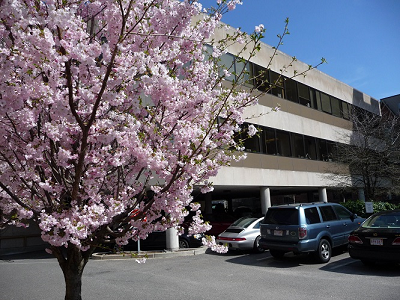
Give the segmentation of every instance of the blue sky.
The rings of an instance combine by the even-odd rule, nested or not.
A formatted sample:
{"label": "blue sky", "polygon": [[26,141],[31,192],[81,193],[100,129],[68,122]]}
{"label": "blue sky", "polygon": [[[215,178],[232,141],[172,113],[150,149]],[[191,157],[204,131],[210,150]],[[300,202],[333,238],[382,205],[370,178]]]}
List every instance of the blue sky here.
{"label": "blue sky", "polygon": [[[256,25],[263,24],[267,30],[264,42],[272,46],[278,42],[276,35],[282,33],[287,16],[289,20],[289,31],[280,50],[308,64],[317,64],[323,56],[329,63],[318,68],[323,72],[377,99],[400,94],[400,0],[243,0],[243,5],[238,5],[236,9],[224,15],[222,21],[236,28],[240,27],[244,32],[252,32]],[[206,7],[216,4],[216,0],[199,0]]]}

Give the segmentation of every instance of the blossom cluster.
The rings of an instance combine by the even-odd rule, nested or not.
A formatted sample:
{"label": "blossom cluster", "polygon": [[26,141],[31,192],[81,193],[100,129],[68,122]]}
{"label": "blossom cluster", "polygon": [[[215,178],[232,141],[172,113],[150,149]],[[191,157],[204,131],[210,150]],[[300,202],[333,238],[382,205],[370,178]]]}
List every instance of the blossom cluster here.
{"label": "blossom cluster", "polygon": [[[220,167],[229,164],[235,144],[233,137],[242,121],[242,111],[251,103],[248,92],[226,93],[220,82],[220,75],[213,60],[207,60],[203,46],[211,37],[220,20],[220,15],[204,15],[196,22],[191,21],[202,12],[201,4],[192,1],[138,0],[131,6],[128,1],[99,0],[91,1],[64,1],[2,0],[0,4],[0,120],[0,209],[3,222],[24,224],[27,219],[36,220],[42,232],[42,238],[54,247],[74,246],[84,251],[108,239],[124,245],[130,239],[145,238],[152,230],[164,230],[182,223],[188,212],[194,186],[202,186],[203,193],[212,189],[207,180],[216,175]],[[208,230],[210,226],[203,222],[197,206],[191,206],[196,213],[190,228],[191,234]],[[241,1],[229,1],[228,6],[232,9]]]}

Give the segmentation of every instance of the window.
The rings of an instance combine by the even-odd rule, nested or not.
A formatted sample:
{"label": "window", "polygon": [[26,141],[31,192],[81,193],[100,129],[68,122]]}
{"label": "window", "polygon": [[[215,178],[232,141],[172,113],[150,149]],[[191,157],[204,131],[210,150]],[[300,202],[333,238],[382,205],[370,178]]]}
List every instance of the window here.
{"label": "window", "polygon": [[336,213],[340,220],[341,219],[351,219],[352,215],[348,210],[343,207],[339,206],[333,206]]}
{"label": "window", "polygon": [[305,157],[304,144],[303,140],[303,136],[299,134],[292,133],[291,136],[292,145],[292,149],[293,157],[299,158],[303,158]]}
{"label": "window", "polygon": [[224,70],[227,70],[230,74],[231,72],[230,76],[225,77],[225,79],[230,81],[234,80],[235,77],[233,73],[235,72],[234,67],[235,67],[234,64],[235,58],[233,55],[229,54],[223,54],[220,58],[220,62],[219,60],[218,64],[220,67],[219,74],[220,76],[224,76]]}
{"label": "window", "polygon": [[235,64],[235,70],[236,80],[238,80],[240,84],[245,83],[252,84],[251,79],[253,78],[252,69],[252,64],[249,62],[243,59],[239,58],[237,58]]}
{"label": "window", "polygon": [[315,99],[315,104],[314,108],[318,109],[318,110],[322,111],[321,98],[321,93],[319,91],[315,90],[314,89]]}
{"label": "window", "polygon": [[293,80],[288,78],[285,78],[284,83],[285,81],[285,86],[286,96],[285,98],[291,101],[298,103],[296,81]]}
{"label": "window", "polygon": [[291,152],[290,137],[289,133],[284,131],[278,130],[276,131],[277,145],[277,154],[280,155],[284,156],[289,157],[291,156]]}
{"label": "window", "polygon": [[260,225],[261,221],[257,222],[253,227],[253,229],[259,229],[260,227]]}
{"label": "window", "polygon": [[324,222],[335,220],[337,219],[337,218],[333,209],[330,205],[328,206],[320,206],[319,208],[321,212],[322,218]]}
{"label": "window", "polygon": [[265,152],[266,154],[275,155],[277,154],[276,138],[275,134],[275,130],[271,128],[265,128],[263,132],[264,132],[265,149],[266,149]]}
{"label": "window", "polygon": [[342,102],[342,114],[343,118],[349,120],[350,118],[350,110],[349,108],[350,106],[351,105],[346,102]]}
{"label": "window", "polygon": [[267,213],[263,222],[265,224],[289,225],[298,225],[299,223],[299,214],[297,209],[291,208],[287,208],[273,209],[271,208],[267,210]]}
{"label": "window", "polygon": [[321,160],[326,161],[332,161],[333,154],[335,150],[336,146],[337,145],[333,142],[328,141],[324,140],[320,140],[317,145],[318,146],[318,150],[320,157]]}
{"label": "window", "polygon": [[[257,133],[256,135],[250,137],[247,132],[247,128],[249,124],[245,124],[245,125],[241,134],[241,140],[243,141],[243,145],[245,149],[245,151],[250,152],[254,152],[259,153],[261,152],[260,145],[260,139]],[[260,130],[259,128],[256,129]]]}
{"label": "window", "polygon": [[313,208],[308,208],[303,211],[305,211],[305,215],[307,224],[314,224],[319,223],[321,222],[320,217],[318,211],[316,207],[311,207]]}
{"label": "window", "polygon": [[311,107],[311,94],[309,90],[308,86],[305,85],[301,83],[297,83],[298,95],[299,99],[299,103],[306,106]]}
{"label": "window", "polygon": [[329,98],[331,99],[332,115],[336,116],[337,117],[341,117],[341,110],[340,103],[339,99],[333,97]]}
{"label": "window", "polygon": [[283,76],[275,72],[271,71],[270,72],[270,78],[272,87],[270,92],[274,95],[281,98],[285,98],[284,89],[284,81]]}
{"label": "window", "polygon": [[330,104],[330,99],[329,95],[322,93],[320,93],[321,97],[321,107],[322,111],[323,111],[330,114],[332,113],[331,102]]}
{"label": "window", "polygon": [[308,136],[304,136],[305,154],[305,158],[315,160],[319,159],[318,158],[318,157],[316,149],[316,139],[313,137]]}
{"label": "window", "polygon": [[269,71],[264,68],[258,65],[254,64],[253,66],[254,72],[254,83],[253,83],[257,89],[263,92],[267,92],[268,91],[270,87],[269,80]]}

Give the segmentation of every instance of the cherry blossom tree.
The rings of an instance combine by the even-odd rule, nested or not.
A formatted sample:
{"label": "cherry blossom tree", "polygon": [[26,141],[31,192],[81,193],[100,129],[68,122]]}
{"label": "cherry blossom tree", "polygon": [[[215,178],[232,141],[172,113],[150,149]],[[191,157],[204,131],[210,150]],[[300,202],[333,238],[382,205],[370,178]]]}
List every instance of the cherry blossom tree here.
{"label": "cherry blossom tree", "polygon": [[243,109],[258,102],[251,88],[244,91],[241,87],[244,70],[228,86],[224,79],[230,72],[228,67],[222,72],[217,60],[230,43],[240,42],[250,55],[243,60],[251,58],[258,50],[265,29],[261,24],[253,34],[247,36],[238,30],[223,40],[213,41],[212,36],[224,12],[234,9],[239,1],[217,1],[217,8],[205,11],[196,0],[80,0],[72,1],[50,0],[0,0],[0,222],[4,225],[26,226],[29,221],[36,222],[41,230],[43,240],[49,243],[49,251],[56,257],[63,272],[66,285],[65,299],[81,299],[81,281],[84,268],[95,248],[108,242],[124,245],[131,239],[144,239],[150,232],[179,226],[191,210],[196,213],[188,233],[204,232],[210,228],[200,217],[199,205],[193,204],[191,194],[195,186],[201,186],[204,193],[213,189],[207,179],[217,174],[218,169],[244,156],[232,137],[241,129]]}

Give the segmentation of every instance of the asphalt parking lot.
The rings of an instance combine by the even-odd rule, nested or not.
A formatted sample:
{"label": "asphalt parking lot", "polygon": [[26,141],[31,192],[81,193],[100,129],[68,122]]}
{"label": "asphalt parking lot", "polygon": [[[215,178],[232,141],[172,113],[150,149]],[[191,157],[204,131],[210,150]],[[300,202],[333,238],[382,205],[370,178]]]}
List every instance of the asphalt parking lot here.
{"label": "asphalt parking lot", "polygon": [[[145,264],[137,264],[134,259],[91,260],[86,267],[83,280],[83,300],[112,299],[124,300],[137,299],[247,299],[294,299],[298,300],[323,299],[369,299],[390,300],[399,299],[400,287],[400,267],[396,265],[378,265],[374,267],[365,267],[361,262],[351,259],[347,253],[336,253],[328,264],[317,264],[309,255],[290,255],[281,260],[275,260],[269,253],[253,254],[249,252],[230,252],[226,254],[218,254],[207,251],[203,254],[149,259]],[[11,257],[0,260],[0,299],[14,300],[29,299],[63,299],[64,288],[63,277],[55,259],[44,255],[35,258],[27,256],[19,258]]]}

